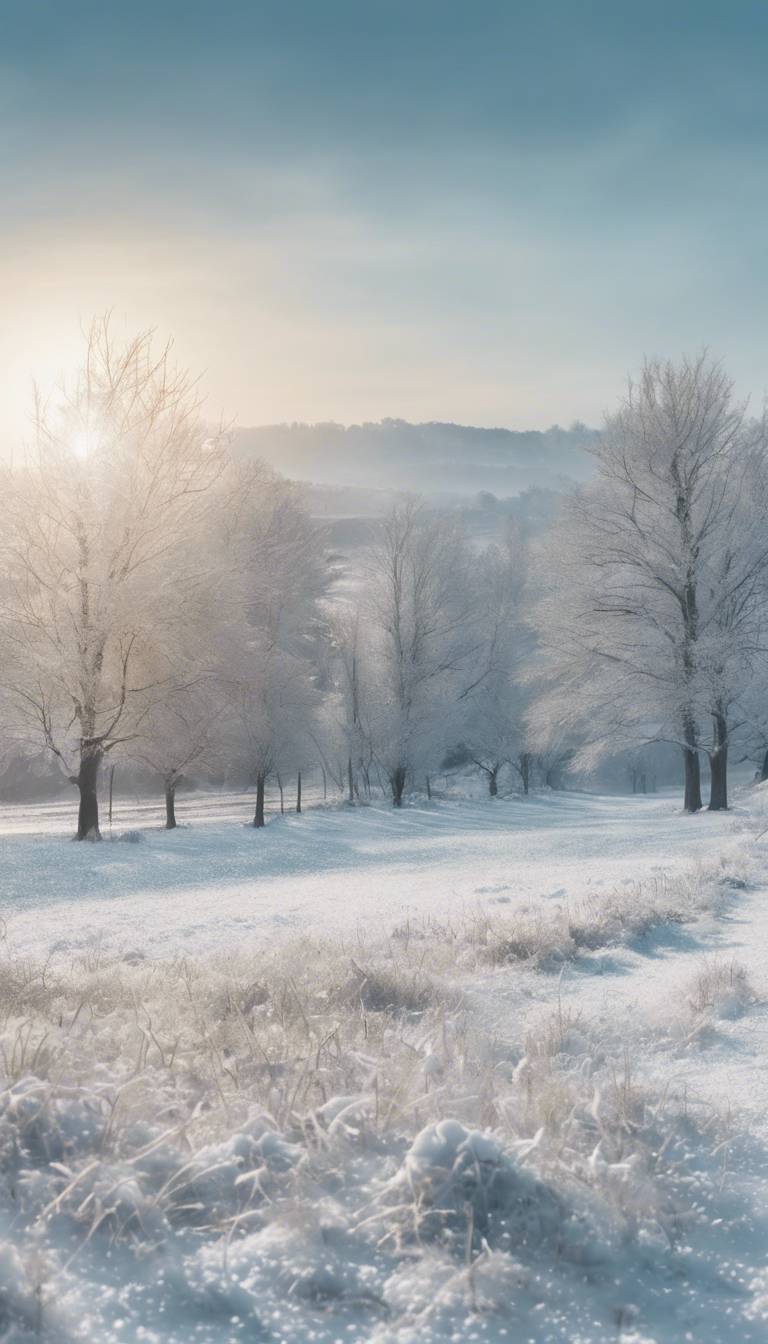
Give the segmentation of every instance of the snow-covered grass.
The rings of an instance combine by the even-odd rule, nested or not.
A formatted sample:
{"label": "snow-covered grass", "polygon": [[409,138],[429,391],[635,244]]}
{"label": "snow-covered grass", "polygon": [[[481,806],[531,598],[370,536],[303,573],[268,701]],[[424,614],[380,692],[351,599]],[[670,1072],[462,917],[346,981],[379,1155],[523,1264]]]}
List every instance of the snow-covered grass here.
{"label": "snow-covered grass", "polygon": [[757,1002],[757,996],[751,984],[746,966],[735,960],[723,961],[715,957],[706,959],[689,984],[686,999],[691,1013],[698,1018],[708,1014],[715,1018],[736,1016]]}
{"label": "snow-covered grass", "polygon": [[516,1046],[478,1035],[464,1006],[403,960],[385,967],[352,957],[347,949],[305,941],[272,954],[147,963],[90,956],[59,967],[12,963],[2,969],[0,1040],[6,1083],[0,1102],[0,1142],[6,1181],[3,1215],[20,1259],[7,1260],[6,1318],[20,1340],[47,1332],[62,1339],[162,1339],[391,1340],[451,1338],[456,1329],[480,1339],[514,1339],[517,1319],[533,1339],[616,1338],[616,1321],[659,1274],[671,1278],[709,1272],[708,1218],[718,1196],[720,1130],[669,1090],[658,1096],[636,1086],[626,1057],[612,1053],[581,1022],[565,1021]]}
{"label": "snow-covered grass", "polygon": [[[734,949],[743,909],[760,909],[761,842],[733,835],[734,818],[682,819],[664,801],[639,802],[633,822],[626,800],[571,800],[408,809],[401,815],[328,809],[273,824],[261,835],[216,821],[170,837],[141,828],[142,844],[94,847],[19,836],[5,842],[12,884],[0,964],[0,1339],[9,1344],[33,1340],[228,1344],[241,1338],[273,1344],[417,1344],[463,1340],[646,1344],[739,1344],[768,1338],[761,1264],[768,1235],[759,1172],[768,1169],[768,1132],[753,1134],[729,1097],[740,1032],[759,1024],[764,999],[752,960]],[[302,882],[302,914],[318,896],[317,918],[278,922],[278,900],[293,901]],[[111,893],[72,901],[78,870]],[[683,1028],[664,1032],[648,1016],[651,1005]],[[213,886],[226,838],[235,859]],[[46,879],[25,910],[22,866],[29,884]],[[251,922],[249,908],[264,900],[269,918]],[[165,892],[154,885],[165,864],[173,879]],[[174,926],[191,891],[195,913]],[[714,1026],[688,1050],[697,1023]],[[728,1014],[729,990],[744,1012]],[[261,865],[243,886],[246,862]],[[54,859],[66,897],[55,890]]]}
{"label": "snow-covered grass", "polygon": [[[584,953],[642,938],[658,926],[689,923],[720,910],[734,890],[744,889],[748,882],[749,863],[746,850],[741,849],[710,863],[698,863],[679,873],[653,873],[646,879],[630,881],[602,893],[544,910],[525,904],[506,914],[482,910],[451,923],[430,919],[420,924],[409,921],[395,928],[393,935],[407,952],[421,943],[423,960],[439,969],[449,962],[465,969],[520,961],[538,970],[553,971]],[[444,943],[451,949],[449,959],[441,948]]]}

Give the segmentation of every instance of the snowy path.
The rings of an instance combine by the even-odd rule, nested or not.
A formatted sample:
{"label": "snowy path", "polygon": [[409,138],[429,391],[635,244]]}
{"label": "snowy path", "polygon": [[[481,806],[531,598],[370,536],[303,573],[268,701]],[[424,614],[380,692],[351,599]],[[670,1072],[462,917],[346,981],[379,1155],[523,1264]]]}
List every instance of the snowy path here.
{"label": "snowy path", "polygon": [[50,829],[38,808],[36,834],[20,832],[15,809],[0,813],[0,912],[15,950],[45,954],[53,948],[73,950],[99,940],[154,956],[206,951],[295,934],[353,935],[359,929],[387,933],[405,918],[449,918],[484,906],[555,902],[630,880],[657,868],[674,869],[721,850],[737,825],[731,816],[680,817],[677,800],[563,794],[516,801],[435,804],[405,809],[321,807],[275,819],[260,833],[233,820],[244,813],[242,799],[235,800],[229,820],[207,805],[184,804],[195,824],[167,834],[156,826],[156,813],[132,818],[143,834],[141,844],[74,845],[62,842],[63,810],[53,808]]}

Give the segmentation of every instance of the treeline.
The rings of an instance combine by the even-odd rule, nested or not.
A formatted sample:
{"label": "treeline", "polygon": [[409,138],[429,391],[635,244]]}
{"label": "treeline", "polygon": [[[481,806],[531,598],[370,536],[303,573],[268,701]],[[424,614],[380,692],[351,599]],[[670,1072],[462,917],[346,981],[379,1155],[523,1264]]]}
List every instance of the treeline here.
{"label": "treeline", "polygon": [[515,431],[439,423],[414,424],[389,418],[378,423],[344,426],[337,424],[300,424],[265,426],[234,431],[234,451],[257,457],[285,473],[318,482],[391,489],[393,480],[403,489],[432,494],[438,491],[472,494],[482,489],[506,496],[537,485],[551,486],[560,478],[581,480],[592,471],[587,451],[598,435],[580,423],[566,430],[554,425],[546,431]]}
{"label": "treeline", "polygon": [[170,827],[179,780],[191,773],[246,780],[256,788],[254,826],[264,825],[265,789],[317,764],[352,799],[384,787],[398,807],[409,788],[429,789],[432,774],[452,762],[474,766],[495,795],[502,770],[512,773],[523,791],[538,777],[556,785],[567,768],[584,770],[623,752],[637,790],[655,787],[647,753],[654,743],[676,744],[684,757],[686,809],[701,807],[700,757],[710,758],[711,807],[726,807],[728,750],[768,764],[765,644],[768,458],[764,425],[748,420],[721,368],[706,359],[674,365],[649,364],[595,445],[597,479],[569,497],[552,527],[533,537],[512,517],[501,541],[480,548],[467,537],[457,516],[403,501],[378,525],[355,573],[338,571],[295,486],[232,452],[230,435],[204,429],[193,384],[144,333],[122,348],[113,341],[106,321],[90,332],[84,367],[75,385],[55,403],[38,407],[34,445],[3,474],[0,502],[0,719],[8,753],[45,751],[79,790],[78,839],[99,837],[99,777],[106,761],[140,761],[161,779]]}

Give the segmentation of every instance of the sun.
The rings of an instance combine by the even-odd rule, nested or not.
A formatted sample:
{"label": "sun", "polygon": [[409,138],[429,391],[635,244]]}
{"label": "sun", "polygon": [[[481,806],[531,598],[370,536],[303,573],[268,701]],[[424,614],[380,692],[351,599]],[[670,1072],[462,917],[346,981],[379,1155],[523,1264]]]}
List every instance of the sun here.
{"label": "sun", "polygon": [[79,459],[83,461],[93,456],[99,447],[100,437],[97,431],[92,428],[84,428],[73,432],[70,441],[72,452]]}

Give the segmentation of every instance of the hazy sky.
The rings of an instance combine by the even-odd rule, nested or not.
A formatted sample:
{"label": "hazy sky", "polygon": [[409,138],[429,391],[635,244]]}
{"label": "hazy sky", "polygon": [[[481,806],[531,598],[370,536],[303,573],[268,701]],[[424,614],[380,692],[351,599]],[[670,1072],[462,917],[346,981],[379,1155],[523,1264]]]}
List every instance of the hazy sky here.
{"label": "hazy sky", "polygon": [[204,374],[210,409],[247,424],[289,419],[373,420],[385,415],[526,427],[582,419],[595,423],[643,355],[713,347],[758,406],[768,383],[766,283],[768,279],[768,0],[407,0],[132,0],[0,0],[0,298],[0,437],[21,430],[32,374],[47,380],[74,360],[81,322],[110,306],[120,326],[153,326],[175,336],[180,359]]}

